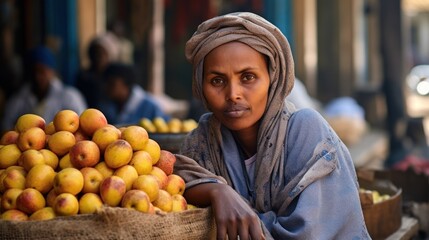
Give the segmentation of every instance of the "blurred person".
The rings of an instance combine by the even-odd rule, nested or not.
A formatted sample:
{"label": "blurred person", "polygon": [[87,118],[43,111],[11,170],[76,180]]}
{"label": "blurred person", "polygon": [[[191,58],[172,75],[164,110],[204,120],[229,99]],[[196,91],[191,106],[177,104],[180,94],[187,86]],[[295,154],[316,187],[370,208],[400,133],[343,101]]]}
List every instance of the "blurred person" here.
{"label": "blurred person", "polygon": [[126,37],[126,27],[125,25],[122,21],[116,20],[109,24],[108,28],[110,36],[116,43],[117,44],[119,49],[117,61],[122,63],[129,64],[133,64],[134,60],[133,59],[134,50],[134,46],[132,42]]}
{"label": "blurred person", "polygon": [[5,131],[13,128],[16,121],[20,116],[27,113],[31,113],[39,115],[44,118],[46,122],[52,121],[57,112],[64,109],[69,109],[74,111],[79,114],[87,107],[85,100],[80,92],[72,86],[65,86],[58,77],[55,70],[55,60],[53,54],[47,47],[39,46],[32,50],[29,55],[27,67],[28,67],[28,80],[6,103],[2,124],[2,130]]}
{"label": "blurred person", "polygon": [[82,70],[78,73],[75,85],[81,92],[85,98],[89,108],[98,108],[101,100],[103,96],[102,92],[103,78],[103,73],[108,65],[112,60],[112,56],[111,45],[107,39],[102,36],[98,37],[95,37],[89,44],[87,53],[89,58],[90,63],[88,68]]}
{"label": "blurred person", "polygon": [[122,125],[131,124],[137,124],[143,117],[151,119],[158,117],[162,117],[166,121],[170,119],[170,116],[166,115],[154,98],[140,86],[135,81],[136,76],[133,67],[129,65],[121,63],[111,63],[104,73],[104,87],[107,99],[102,102],[100,109],[105,115],[110,123]]}

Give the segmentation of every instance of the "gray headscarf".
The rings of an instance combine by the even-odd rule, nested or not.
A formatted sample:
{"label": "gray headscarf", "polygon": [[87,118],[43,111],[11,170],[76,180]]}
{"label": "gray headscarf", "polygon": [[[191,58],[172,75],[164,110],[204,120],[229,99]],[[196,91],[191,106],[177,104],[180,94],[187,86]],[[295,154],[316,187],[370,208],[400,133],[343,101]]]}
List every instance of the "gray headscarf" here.
{"label": "gray headscarf", "polygon": [[[202,23],[186,45],[185,53],[187,58],[193,65],[193,92],[195,97],[200,99],[207,106],[202,90],[203,64],[205,56],[216,47],[229,42],[237,41],[246,44],[269,58],[270,85],[267,106],[261,122],[258,137],[255,171],[255,186],[256,198],[254,204],[257,210],[265,212],[277,204],[272,202],[271,195],[280,193],[285,184],[273,179],[283,179],[283,159],[287,122],[293,109],[285,100],[294,85],[294,64],[290,47],[287,40],[277,27],[256,14],[244,12],[239,12],[213,18]],[[231,185],[231,180],[226,167],[221,149],[223,144],[220,122],[211,114],[206,122],[200,121],[200,127],[189,135],[182,148],[182,154],[193,159],[211,172],[224,178]],[[184,177],[187,182],[206,176],[201,172],[197,174],[184,165],[175,166],[178,173]],[[185,159],[179,155],[179,160]]]}

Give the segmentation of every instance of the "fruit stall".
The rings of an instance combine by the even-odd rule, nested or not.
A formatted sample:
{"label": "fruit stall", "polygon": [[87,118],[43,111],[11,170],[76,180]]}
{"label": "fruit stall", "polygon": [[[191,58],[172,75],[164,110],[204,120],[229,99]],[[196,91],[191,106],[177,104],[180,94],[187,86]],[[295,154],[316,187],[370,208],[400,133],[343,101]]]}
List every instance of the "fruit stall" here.
{"label": "fruit stall", "polygon": [[[48,123],[38,115],[30,114],[22,115],[17,121],[14,129],[4,133],[0,139],[0,239],[133,239],[137,238],[176,239],[215,239],[216,229],[210,208],[199,208],[188,203],[184,197],[185,183],[181,177],[173,173],[173,167],[176,160],[175,155],[188,132],[197,127],[197,123],[193,120],[171,119],[168,123],[161,118],[151,119],[142,119],[137,125],[115,126],[108,123],[103,113],[96,109],[86,109],[81,115],[69,110],[58,111],[53,121]],[[410,239],[419,232],[429,232],[429,181],[428,177],[405,172],[365,170],[358,168],[357,173],[360,186],[360,198],[366,224],[372,239]],[[416,191],[412,186],[423,186],[424,191]]]}

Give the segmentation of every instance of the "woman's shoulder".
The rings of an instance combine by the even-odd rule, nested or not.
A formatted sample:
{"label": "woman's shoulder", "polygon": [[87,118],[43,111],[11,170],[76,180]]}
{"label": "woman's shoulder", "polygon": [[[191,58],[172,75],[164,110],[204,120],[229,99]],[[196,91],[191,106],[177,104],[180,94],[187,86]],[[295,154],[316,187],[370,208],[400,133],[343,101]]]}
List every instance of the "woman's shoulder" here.
{"label": "woman's shoulder", "polygon": [[321,157],[327,153],[336,151],[342,149],[339,144],[340,140],[321,114],[315,110],[311,109],[301,109],[292,114],[289,120],[285,143],[286,156],[285,161],[285,166],[287,170],[287,174],[291,179],[305,168],[312,165]]}
{"label": "woman's shoulder", "polygon": [[294,140],[291,142],[296,142],[297,140],[301,140],[308,143],[312,142],[316,143],[321,140],[326,138],[333,139],[334,135],[333,130],[322,115],[317,111],[313,109],[308,108],[304,108],[294,112],[290,117],[288,124],[288,133],[287,135],[289,140]]}
{"label": "woman's shoulder", "polygon": [[323,116],[317,111],[313,109],[309,108],[304,108],[298,110],[291,114],[288,124],[288,130],[289,132],[297,130],[301,131],[306,129],[310,131],[316,131],[317,129],[322,130],[322,129],[329,130],[329,125]]}
{"label": "woman's shoulder", "polygon": [[322,121],[322,123],[324,119],[323,117],[319,112],[314,109],[310,108],[304,108],[297,110],[291,114],[290,120],[292,124],[293,123],[297,122],[298,123],[304,123],[302,124],[313,122]]}

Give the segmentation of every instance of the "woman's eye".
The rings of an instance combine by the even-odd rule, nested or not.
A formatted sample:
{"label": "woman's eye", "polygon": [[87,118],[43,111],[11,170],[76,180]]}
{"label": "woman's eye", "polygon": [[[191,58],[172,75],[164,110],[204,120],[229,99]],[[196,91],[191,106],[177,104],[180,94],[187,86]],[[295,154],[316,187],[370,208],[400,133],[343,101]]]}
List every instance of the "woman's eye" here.
{"label": "woman's eye", "polygon": [[247,74],[243,76],[243,80],[246,81],[250,81],[256,78],[255,75],[251,74]]}
{"label": "woman's eye", "polygon": [[219,86],[223,84],[224,82],[222,78],[214,78],[211,80],[211,84],[215,86]]}

